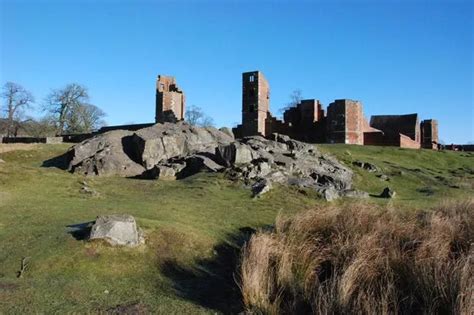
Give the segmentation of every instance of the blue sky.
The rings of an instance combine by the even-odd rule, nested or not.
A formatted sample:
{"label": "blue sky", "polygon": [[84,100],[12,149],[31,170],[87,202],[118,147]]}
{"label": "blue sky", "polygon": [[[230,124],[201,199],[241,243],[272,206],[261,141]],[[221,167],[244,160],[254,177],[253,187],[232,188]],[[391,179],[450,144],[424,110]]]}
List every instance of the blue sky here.
{"label": "blue sky", "polygon": [[422,118],[437,118],[440,125],[440,138],[447,143],[474,141],[473,60],[473,1],[141,1],[86,1],[0,0],[0,83],[15,81],[33,92],[39,105],[52,88],[59,88],[70,82],[77,82],[89,87],[92,102],[104,110],[108,124],[152,122],[154,118],[155,82],[157,74],[174,75],[186,93],[187,105],[199,105],[220,126],[231,126],[241,120],[241,72],[255,70],[263,71],[271,86],[271,109],[274,114],[288,101],[289,95],[294,89],[302,89],[304,98],[318,98],[327,106],[333,99],[350,98],[362,101],[366,116],[377,114],[398,114],[418,112]]}

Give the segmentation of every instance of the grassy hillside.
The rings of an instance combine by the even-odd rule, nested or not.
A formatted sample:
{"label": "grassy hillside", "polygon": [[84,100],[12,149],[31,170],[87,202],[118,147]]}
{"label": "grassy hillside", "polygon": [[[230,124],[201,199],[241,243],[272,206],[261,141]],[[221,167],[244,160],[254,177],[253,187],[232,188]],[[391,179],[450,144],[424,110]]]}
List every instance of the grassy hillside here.
{"label": "grassy hillside", "polygon": [[[379,195],[385,187],[389,187],[397,192],[396,198],[391,201],[392,204],[418,208],[434,204],[445,199],[462,199],[472,194],[474,190],[474,153],[463,152],[421,150],[405,149],[389,147],[336,145],[319,145],[321,151],[329,153],[336,157],[345,164],[351,167],[355,171],[354,181],[357,188],[368,192],[373,195]],[[356,161],[368,162],[376,166],[379,171],[372,173],[352,164]],[[385,199],[372,198],[374,202],[387,203]],[[381,180],[378,176],[382,174],[388,176],[389,180]]]}
{"label": "grassy hillside", "polygon": [[[279,186],[259,200],[252,200],[249,190],[218,175],[200,174],[181,181],[152,181],[121,178],[86,178],[57,169],[41,167],[43,161],[64,152],[68,145],[37,145],[34,150],[14,151],[0,153],[0,183],[0,313],[63,312],[67,311],[146,310],[159,313],[235,313],[242,309],[239,292],[233,280],[232,272],[239,246],[254,229],[273,223],[278,213],[290,215],[322,203],[313,194]],[[474,155],[464,153],[405,150],[390,148],[343,146],[322,146],[322,150],[330,152],[350,165],[355,159],[375,163],[390,179],[389,183],[381,181],[373,174],[354,166],[356,187],[374,194],[378,193],[387,185],[399,193],[393,203],[422,208],[438,200],[449,198],[463,198],[473,193]],[[137,249],[114,248],[101,243],[84,241],[67,226],[94,220],[98,214],[127,213],[134,215],[147,235],[147,245]],[[23,257],[29,257],[29,266],[21,279],[15,277]],[[83,193],[84,180],[97,194]],[[371,197],[370,202],[384,203],[393,202]]]}

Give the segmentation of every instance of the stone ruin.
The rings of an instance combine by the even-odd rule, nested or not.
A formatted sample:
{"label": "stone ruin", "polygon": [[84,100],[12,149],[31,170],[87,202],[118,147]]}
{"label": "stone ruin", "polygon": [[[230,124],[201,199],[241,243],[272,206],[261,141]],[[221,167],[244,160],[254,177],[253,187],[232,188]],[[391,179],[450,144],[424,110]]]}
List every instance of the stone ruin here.
{"label": "stone ruin", "polygon": [[[420,123],[418,114],[372,116],[369,122],[364,115],[361,101],[346,99],[338,99],[328,105],[326,112],[320,101],[315,99],[305,99],[285,111],[282,121],[273,116],[270,111],[270,85],[261,71],[254,71],[242,73],[242,123],[231,130],[236,138],[259,135],[268,138],[276,133],[286,135],[293,139],[309,143],[340,143],[362,145],[371,145],[394,146],[405,148],[417,148],[436,149],[440,148],[438,136],[438,122],[433,119],[424,120]],[[174,77],[170,76],[159,75],[156,81],[155,118],[155,123],[171,122],[176,123],[185,119],[185,94]],[[56,141],[79,142],[103,133],[115,130],[137,131],[154,125],[154,123],[108,126],[102,128],[96,132],[85,134],[64,135]],[[3,138],[3,142],[48,142],[49,140],[29,138]]]}
{"label": "stone ruin", "polygon": [[417,114],[380,116],[372,116],[369,123],[364,115],[361,102],[344,99],[337,100],[329,105],[326,113],[318,99],[302,100],[297,106],[285,110],[283,122],[270,114],[270,86],[259,70],[242,74],[242,123],[232,130],[225,128],[218,129],[210,127],[203,128],[189,125],[185,121],[185,96],[173,77],[159,75],[156,87],[156,124],[145,124],[107,127],[92,137],[71,148],[65,155],[69,171],[89,175],[103,176],[112,175],[152,179],[164,178],[181,179],[199,172],[224,172],[228,178],[239,180],[252,189],[253,195],[258,196],[270,190],[275,183],[313,189],[330,201],[341,196],[368,197],[367,193],[352,190],[352,171],[331,157],[320,153],[316,147],[307,143],[342,143],[362,145],[390,145],[409,148],[435,148],[438,141],[437,121],[427,119],[420,124]]}
{"label": "stone ruin", "polygon": [[420,124],[418,114],[398,115],[372,116],[370,122],[364,117],[362,102],[348,99],[340,99],[336,100],[328,106],[326,115],[319,100],[311,99],[303,100],[294,107],[290,108],[284,112],[283,121],[277,119],[270,113],[270,92],[269,83],[260,71],[242,73],[242,123],[232,130],[237,137],[256,135],[267,137],[274,133],[284,134],[298,140],[314,143],[340,143],[362,145],[372,145],[395,146],[406,148],[424,148],[437,149],[439,141],[438,136],[438,124],[436,120],[425,120]]}
{"label": "stone ruin", "polygon": [[156,114],[155,121],[156,123],[169,122],[174,122],[184,120],[185,108],[185,96],[183,91],[178,86],[174,77],[159,75],[156,84]]}

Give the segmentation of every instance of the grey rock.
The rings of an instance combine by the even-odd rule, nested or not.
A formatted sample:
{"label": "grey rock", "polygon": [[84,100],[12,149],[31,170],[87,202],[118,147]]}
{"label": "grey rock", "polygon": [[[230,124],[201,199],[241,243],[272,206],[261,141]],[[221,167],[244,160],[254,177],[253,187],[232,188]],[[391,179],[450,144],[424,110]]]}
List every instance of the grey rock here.
{"label": "grey rock", "polygon": [[264,194],[271,190],[272,186],[271,182],[265,179],[264,179],[257,182],[252,185],[252,193],[254,198],[257,197],[259,197]]}
{"label": "grey rock", "polygon": [[235,137],[233,133],[231,128],[225,127],[221,127],[223,128],[219,128],[219,131],[229,136],[230,138],[235,139]]}
{"label": "grey rock", "polygon": [[79,173],[87,175],[99,175],[104,176],[108,175],[133,176],[141,173],[145,170],[143,166],[132,160],[126,152],[130,149],[127,139],[132,133],[128,131],[120,130],[115,130],[89,139],[73,147],[66,153],[69,160],[69,170],[75,173]]}
{"label": "grey rock", "polygon": [[193,155],[185,159],[186,167],[181,170],[178,174],[178,178],[182,178],[190,176],[202,171],[215,172],[222,171],[223,167],[215,162],[207,156],[196,154],[198,155]]}
{"label": "grey rock", "polygon": [[342,194],[344,197],[355,198],[359,198],[364,199],[369,198],[369,194],[366,192],[358,190],[350,189],[342,192]]}
{"label": "grey rock", "polygon": [[271,171],[271,167],[268,162],[262,161],[260,162],[258,162],[257,167],[258,172],[258,176],[264,176],[268,175]]}
{"label": "grey rock", "polygon": [[157,165],[159,166],[156,166],[158,170],[158,178],[161,179],[175,179],[176,177],[176,171],[173,167],[161,165]]}
{"label": "grey rock", "polygon": [[115,175],[131,177],[140,175],[160,164],[177,157],[184,157],[199,153],[209,153],[214,154],[216,146],[226,145],[233,141],[232,137],[214,128],[202,128],[191,126],[183,122],[158,124],[134,132],[122,130],[111,131],[96,136],[72,147],[67,155],[71,172],[89,175]]}
{"label": "grey rock", "polygon": [[380,174],[376,176],[382,181],[389,181],[390,179],[387,175],[383,174]]}
{"label": "grey rock", "polygon": [[143,234],[137,226],[136,222],[133,216],[123,214],[125,215],[114,215],[98,216],[93,226],[92,227],[89,240],[102,239],[113,245],[120,245],[132,247],[137,246],[144,243],[144,238]]}
{"label": "grey rock", "polygon": [[82,193],[87,194],[93,196],[98,196],[99,194],[98,192],[91,188],[87,186],[83,186],[81,189],[81,191]]}
{"label": "grey rock", "polygon": [[396,196],[396,192],[391,189],[388,187],[384,188],[384,189],[380,195],[381,198],[394,198]]}
{"label": "grey rock", "polygon": [[225,146],[218,146],[216,152],[218,158],[222,161],[228,166],[236,164],[245,164],[251,162],[253,158],[252,153],[249,147],[238,142],[234,142],[230,144]]}
{"label": "grey rock", "polygon": [[367,162],[359,161],[354,161],[352,164],[355,166],[357,166],[366,170],[369,172],[374,172],[378,171],[378,168],[373,164]]}
{"label": "grey rock", "polygon": [[325,200],[330,202],[340,198],[340,194],[339,193],[334,187],[330,186],[329,187],[321,189],[319,191],[322,196]]}

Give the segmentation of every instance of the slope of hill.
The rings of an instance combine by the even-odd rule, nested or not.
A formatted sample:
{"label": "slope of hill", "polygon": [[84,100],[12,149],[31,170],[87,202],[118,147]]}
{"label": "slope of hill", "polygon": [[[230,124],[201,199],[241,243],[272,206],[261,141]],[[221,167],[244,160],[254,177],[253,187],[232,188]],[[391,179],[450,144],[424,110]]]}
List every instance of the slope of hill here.
{"label": "slope of hill", "polygon": [[[405,149],[390,147],[335,145],[319,145],[321,151],[329,153],[353,169],[355,173],[354,181],[357,188],[368,192],[373,195],[379,194],[386,186],[396,191],[397,195],[391,203],[413,207],[421,207],[450,198],[454,199],[467,197],[474,192],[474,153],[470,152],[439,151]],[[378,170],[374,172],[370,172],[363,168],[356,166],[359,162],[370,163]],[[373,201],[385,203],[384,199],[372,198]]]}
{"label": "slope of hill", "polygon": [[[43,161],[58,155],[67,150],[67,145],[37,145],[34,151],[11,151],[0,154],[0,188],[0,313],[31,313],[119,311],[145,311],[159,313],[235,313],[243,309],[239,291],[235,283],[233,274],[240,246],[255,229],[274,223],[277,214],[291,215],[323,203],[312,191],[293,188],[277,187],[259,199],[252,199],[250,191],[238,183],[227,180],[222,175],[200,174],[178,181],[141,180],[113,177],[89,178],[57,169],[41,167]],[[398,193],[394,200],[369,198],[367,202],[387,203],[408,208],[425,207],[447,198],[462,199],[474,193],[474,155],[456,152],[435,152],[387,148],[323,145],[321,149],[336,156],[356,171],[355,187],[376,195],[387,185]],[[147,236],[147,245],[136,249],[115,248],[98,242],[86,242],[81,234],[74,231],[73,225],[94,220],[98,214],[127,213],[134,215]],[[376,165],[380,172],[371,173],[351,163],[355,161],[365,161]],[[29,263],[21,278],[16,278],[24,256]],[[388,175],[390,181],[380,181],[379,174]]]}

